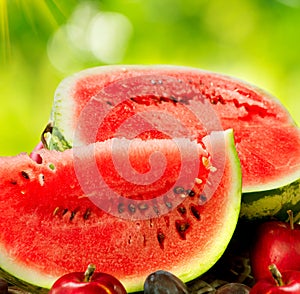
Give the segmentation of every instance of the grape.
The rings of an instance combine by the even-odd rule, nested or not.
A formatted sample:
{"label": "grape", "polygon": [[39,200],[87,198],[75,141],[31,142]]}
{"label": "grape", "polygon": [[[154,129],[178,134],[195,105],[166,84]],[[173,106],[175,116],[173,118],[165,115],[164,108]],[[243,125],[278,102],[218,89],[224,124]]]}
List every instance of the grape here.
{"label": "grape", "polygon": [[221,286],[216,292],[216,294],[227,294],[231,293],[238,294],[249,294],[250,292],[250,288],[247,286],[243,284],[239,283],[231,283]]}
{"label": "grape", "polygon": [[0,293],[3,294],[7,294],[8,292],[8,285],[6,281],[0,278]]}
{"label": "grape", "polygon": [[187,294],[189,293],[187,288],[185,284],[178,278],[174,275],[166,271],[160,270],[150,274],[146,279],[144,285],[144,294]]}

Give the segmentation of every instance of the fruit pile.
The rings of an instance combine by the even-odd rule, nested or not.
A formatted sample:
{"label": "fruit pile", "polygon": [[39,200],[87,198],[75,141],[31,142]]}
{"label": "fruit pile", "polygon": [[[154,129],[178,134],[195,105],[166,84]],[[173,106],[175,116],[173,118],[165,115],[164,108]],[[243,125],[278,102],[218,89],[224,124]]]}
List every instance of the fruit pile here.
{"label": "fruit pile", "polygon": [[300,131],[286,110],[275,98],[255,87],[234,78],[190,68],[166,66],[109,66],[85,70],[65,79],[57,89],[49,123],[42,134],[41,141],[32,153],[0,158],[0,274],[7,282],[1,281],[1,293],[14,293],[16,285],[30,293],[78,293],[82,290],[91,293],[218,293],[299,293],[300,251],[299,221],[300,217]]}

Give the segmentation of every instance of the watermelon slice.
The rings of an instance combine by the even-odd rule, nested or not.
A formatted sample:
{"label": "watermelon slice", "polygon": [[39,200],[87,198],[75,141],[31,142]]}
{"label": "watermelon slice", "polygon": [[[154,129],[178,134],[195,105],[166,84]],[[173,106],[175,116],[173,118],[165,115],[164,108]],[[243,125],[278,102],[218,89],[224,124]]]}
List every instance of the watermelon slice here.
{"label": "watermelon slice", "polygon": [[243,202],[241,216],[249,219],[274,216],[286,218],[286,209],[293,209],[296,219],[300,219],[300,131],[285,108],[271,95],[249,84],[231,77],[191,68],[168,66],[107,66],[85,70],[65,79],[59,86],[56,92],[51,118],[53,128],[52,137],[48,137],[50,149],[62,150],[74,146],[115,137],[168,138],[183,136],[196,139],[201,138],[214,130],[234,129],[236,146],[242,166],[243,182]]}
{"label": "watermelon slice", "polygon": [[224,132],[213,132],[198,142],[185,138],[161,139],[132,139],[116,138],[66,150],[62,152],[43,149],[35,151],[37,161],[32,160],[27,154],[0,158],[1,173],[0,192],[1,211],[0,218],[0,261],[1,275],[32,292],[42,293],[47,291],[58,277],[68,272],[83,271],[89,263],[94,263],[99,271],[112,274],[122,281],[128,292],[141,290],[145,279],[151,272],[162,269],[172,272],[184,281],[190,281],[209,269],[221,256],[230,240],[238,219],[241,196],[241,169],[234,143],[232,129]]}

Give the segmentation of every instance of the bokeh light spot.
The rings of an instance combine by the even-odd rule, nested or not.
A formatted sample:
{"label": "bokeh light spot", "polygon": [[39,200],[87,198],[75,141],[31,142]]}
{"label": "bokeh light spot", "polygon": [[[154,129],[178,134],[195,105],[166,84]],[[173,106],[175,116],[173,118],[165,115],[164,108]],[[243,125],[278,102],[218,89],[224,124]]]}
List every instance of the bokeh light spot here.
{"label": "bokeh light spot", "polygon": [[55,68],[65,73],[73,72],[82,69],[88,65],[100,64],[109,64],[122,62],[128,44],[133,30],[130,20],[123,14],[114,12],[102,11],[92,3],[88,2],[84,2],[77,6],[66,23],[58,28],[51,37],[48,42],[47,50],[49,59]]}

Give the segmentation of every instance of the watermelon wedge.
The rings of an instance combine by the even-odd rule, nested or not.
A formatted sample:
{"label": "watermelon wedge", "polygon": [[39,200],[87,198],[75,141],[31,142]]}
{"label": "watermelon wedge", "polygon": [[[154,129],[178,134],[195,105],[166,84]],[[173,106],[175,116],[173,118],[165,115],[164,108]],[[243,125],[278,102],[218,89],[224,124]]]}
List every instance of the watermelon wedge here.
{"label": "watermelon wedge", "polygon": [[213,132],[198,142],[185,138],[161,139],[136,139],[115,138],[63,151],[36,150],[37,162],[24,153],[13,157],[0,157],[0,202],[1,206],[0,223],[0,260],[1,276],[34,293],[46,293],[58,277],[71,271],[84,271],[88,263],[94,263],[99,271],[112,274],[124,284],[128,292],[142,290],[144,280],[151,272],[162,269],[172,272],[184,281],[190,281],[209,269],[221,256],[230,240],[237,223],[239,213],[241,196],[241,169],[234,142],[232,129],[224,132]]}
{"label": "watermelon wedge", "polygon": [[259,88],[237,79],[223,75],[186,67],[164,66],[103,66],[82,71],[63,80],[56,92],[50,122],[53,128],[52,135],[47,137],[50,149],[64,150],[73,146],[104,140],[115,137],[168,138],[179,136],[200,139],[212,131],[233,128],[236,146],[242,166],[243,182],[243,200],[241,216],[250,219],[268,217],[286,218],[286,209],[293,209],[296,219],[300,219],[300,129],[296,126],[288,112],[278,100]]}

